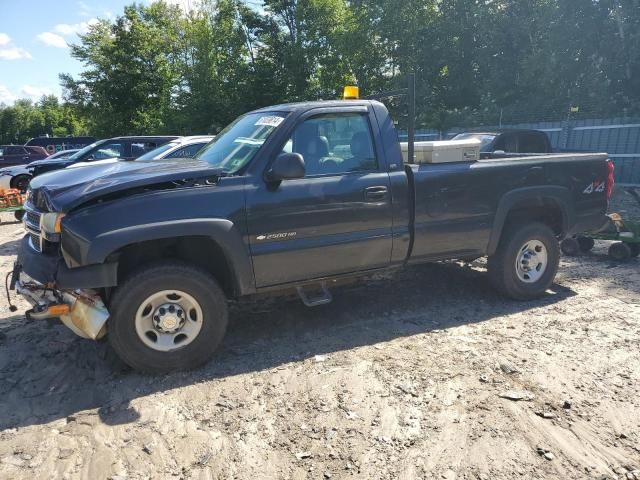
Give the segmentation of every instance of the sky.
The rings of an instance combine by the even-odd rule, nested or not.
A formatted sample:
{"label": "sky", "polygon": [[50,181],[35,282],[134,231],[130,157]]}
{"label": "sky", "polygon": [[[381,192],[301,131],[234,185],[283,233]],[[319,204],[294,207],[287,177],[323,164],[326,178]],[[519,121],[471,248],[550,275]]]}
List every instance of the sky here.
{"label": "sky", "polygon": [[[61,97],[58,74],[69,73],[75,76],[82,70],[82,64],[71,57],[68,44],[78,42],[78,34],[86,31],[89,25],[99,18],[114,18],[122,13],[125,5],[131,4],[135,0],[0,0],[0,103],[11,104],[17,99],[22,98],[38,99],[44,94],[54,94]],[[186,8],[195,0],[170,0],[166,3],[179,4]],[[153,0],[144,0],[137,3],[148,3]]]}

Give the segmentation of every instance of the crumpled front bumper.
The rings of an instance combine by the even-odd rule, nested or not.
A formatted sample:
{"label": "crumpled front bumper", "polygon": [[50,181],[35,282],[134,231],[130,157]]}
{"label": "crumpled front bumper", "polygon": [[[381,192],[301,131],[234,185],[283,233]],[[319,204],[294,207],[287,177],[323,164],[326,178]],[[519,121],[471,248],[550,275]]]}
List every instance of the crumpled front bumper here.
{"label": "crumpled front bumper", "polygon": [[[62,291],[50,288],[34,280],[23,272],[14,270],[14,276],[18,277],[12,281],[16,291],[20,294],[34,307],[27,312],[27,318],[34,320],[57,317],[69,328],[79,336],[95,340],[101,338],[106,332],[106,324],[109,317],[109,312],[98,294],[90,290],[80,290]],[[15,267],[19,269],[19,264]]]}
{"label": "crumpled front bumper", "polygon": [[106,324],[109,317],[109,313],[100,296],[91,287],[109,286],[102,279],[111,276],[103,272],[111,267],[99,266],[103,275],[91,275],[92,268],[68,269],[61,257],[46,255],[36,251],[29,243],[29,238],[25,237],[21,244],[19,254],[12,273],[11,286],[34,307],[26,313],[28,318],[35,320],[49,318],[58,318],[77,335],[85,338],[98,339],[106,333]]}

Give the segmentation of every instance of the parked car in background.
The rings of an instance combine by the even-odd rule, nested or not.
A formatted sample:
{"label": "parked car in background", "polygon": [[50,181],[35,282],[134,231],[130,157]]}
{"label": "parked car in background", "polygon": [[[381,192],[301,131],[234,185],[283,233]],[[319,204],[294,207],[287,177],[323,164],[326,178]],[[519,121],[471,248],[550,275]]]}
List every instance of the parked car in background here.
{"label": "parked car in background", "polygon": [[98,140],[94,137],[89,136],[69,137],[54,137],[43,136],[39,137],[33,138],[26,142],[25,146],[39,146],[45,148],[48,154],[52,155],[60,151],[77,150],[95,142]]}
{"label": "parked car in background", "polygon": [[[180,137],[156,148],[135,159],[135,161],[150,161],[173,158],[192,158],[203,147],[212,140],[215,136],[187,136],[185,137]],[[65,168],[78,168],[93,165],[112,163],[122,160],[121,158],[110,158],[110,159],[88,162],[77,162]]]}
{"label": "parked car in background", "polygon": [[178,136],[130,136],[128,137],[117,137],[109,139],[101,140],[83,148],[68,158],[56,159],[46,159],[31,163],[29,167],[32,176],[35,177],[43,173],[64,168],[79,162],[93,162],[113,158],[127,160],[132,160],[151,150],[170,141],[175,140]]}
{"label": "parked car in background", "polygon": [[0,167],[4,167],[25,164],[48,157],[48,153],[43,147],[35,146],[9,145],[0,145]]}
{"label": "parked car in background", "polygon": [[521,130],[506,130],[483,132],[466,132],[455,135],[451,140],[473,139],[477,139],[481,141],[480,151],[481,153],[481,158],[498,158],[502,156],[506,156],[513,157],[513,154],[544,154],[551,153],[553,150],[548,137],[545,132],[539,130],[523,129]]}
{"label": "parked car in background", "polygon": [[[0,169],[0,189],[14,188],[24,192],[27,188],[32,177],[31,172],[27,164],[24,164]],[[49,160],[67,158],[69,157],[78,151],[77,149],[72,149],[68,150],[60,151],[46,158]]]}

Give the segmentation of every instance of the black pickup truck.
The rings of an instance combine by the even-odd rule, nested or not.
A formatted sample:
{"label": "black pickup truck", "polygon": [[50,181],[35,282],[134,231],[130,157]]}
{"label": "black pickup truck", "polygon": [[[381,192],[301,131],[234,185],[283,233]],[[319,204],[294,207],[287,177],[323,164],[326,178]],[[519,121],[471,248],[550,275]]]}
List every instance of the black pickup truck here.
{"label": "black pickup truck", "polygon": [[33,305],[27,316],[34,319],[56,316],[81,336],[95,339],[105,335],[122,359],[136,369],[153,372],[190,368],[206,361],[221,343],[227,324],[227,299],[265,292],[296,291],[309,307],[330,301],[328,282],[417,263],[488,256],[488,278],[501,293],[520,301],[542,296],[553,281],[559,264],[558,238],[602,226],[613,183],[612,167],[605,154],[560,155],[429,164],[404,164],[396,131],[384,105],[374,100],[297,103],[270,107],[240,116],[190,161],[126,162],[44,174],[32,180],[24,220],[27,231],[13,272],[12,283]]}

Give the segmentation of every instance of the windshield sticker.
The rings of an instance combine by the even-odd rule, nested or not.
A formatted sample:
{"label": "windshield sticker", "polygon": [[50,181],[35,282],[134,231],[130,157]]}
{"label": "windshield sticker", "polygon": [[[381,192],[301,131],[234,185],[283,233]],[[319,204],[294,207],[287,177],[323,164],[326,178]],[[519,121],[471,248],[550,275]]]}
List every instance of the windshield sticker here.
{"label": "windshield sticker", "polygon": [[283,119],[282,117],[274,116],[265,116],[258,119],[255,124],[257,126],[270,126],[275,127],[279,126]]}

